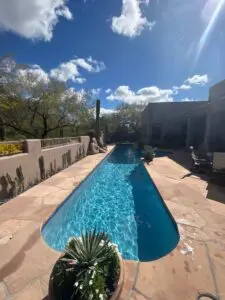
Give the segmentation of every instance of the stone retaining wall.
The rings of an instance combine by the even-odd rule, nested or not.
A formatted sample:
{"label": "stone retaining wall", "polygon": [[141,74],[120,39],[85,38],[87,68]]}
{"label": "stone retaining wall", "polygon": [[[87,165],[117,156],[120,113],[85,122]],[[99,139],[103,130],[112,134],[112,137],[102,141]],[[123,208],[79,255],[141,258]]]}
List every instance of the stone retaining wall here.
{"label": "stone retaining wall", "polygon": [[78,141],[72,142],[68,144],[46,149],[41,149],[41,140],[26,140],[25,143],[26,153],[16,154],[16,155],[0,157],[0,200],[1,202],[14,197],[32,186],[56,173],[61,170],[66,168],[73,163],[79,160],[87,155],[89,140],[89,136],[81,136]]}

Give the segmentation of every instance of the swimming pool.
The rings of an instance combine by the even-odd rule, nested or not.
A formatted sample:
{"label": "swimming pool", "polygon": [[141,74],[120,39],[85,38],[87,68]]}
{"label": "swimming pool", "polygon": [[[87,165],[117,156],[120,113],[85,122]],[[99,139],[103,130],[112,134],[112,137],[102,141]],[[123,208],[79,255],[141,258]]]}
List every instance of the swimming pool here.
{"label": "swimming pool", "polygon": [[62,251],[69,237],[74,236],[79,236],[81,231],[88,229],[104,230],[109,236],[114,243],[118,244],[119,249],[122,254],[123,258],[144,261],[148,261],[157,259],[169,253],[177,244],[179,240],[179,235],[176,226],[153,182],[149,176],[143,164],[140,160],[141,153],[130,145],[118,145],[115,149],[94,171],[68,198],[63,204],[46,223],[42,230],[43,237],[47,244],[56,250]]}

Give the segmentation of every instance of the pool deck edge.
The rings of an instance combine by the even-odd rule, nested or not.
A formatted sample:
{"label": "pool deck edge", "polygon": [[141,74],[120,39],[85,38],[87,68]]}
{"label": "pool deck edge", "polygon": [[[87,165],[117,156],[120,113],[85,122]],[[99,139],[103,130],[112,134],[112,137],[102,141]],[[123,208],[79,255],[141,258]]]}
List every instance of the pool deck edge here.
{"label": "pool deck edge", "polygon": [[109,146],[107,153],[101,153],[86,157],[67,168],[28,190],[4,204],[0,206],[0,300],[14,299],[18,300],[23,299],[42,300],[47,299],[48,289],[48,281],[53,265],[60,255],[60,252],[57,252],[50,248],[44,241],[41,234],[41,228],[54,213],[59,206],[64,202],[74,189],[78,187],[88,176],[113,150],[115,146]]}
{"label": "pool deck edge", "polygon": [[138,267],[138,277],[133,289],[133,293],[130,299],[167,299],[171,300],[182,299],[195,299],[197,294],[203,292],[207,292],[217,296],[221,300],[225,299],[225,220],[225,188],[213,187],[217,192],[213,198],[209,191],[209,183],[201,176],[192,173],[181,164],[177,163],[175,157],[172,158],[166,157],[155,158],[153,162],[145,167],[174,219],[177,224],[180,235],[180,240],[176,248],[166,256],[156,261],[145,263],[140,263]]}
{"label": "pool deck edge", "polygon": [[[198,292],[207,292],[219,295],[219,300],[225,300],[225,188],[212,190],[217,193],[213,197],[208,191],[209,187],[206,181],[193,175],[189,176],[189,171],[168,157],[157,158],[149,165],[145,166],[169,210],[177,223],[181,238],[180,242],[174,250],[163,258],[150,262],[124,261],[124,282],[120,297],[121,300],[194,300]],[[0,207],[0,300],[47,300],[49,276],[53,266],[60,254],[47,246],[41,236],[40,229],[43,223],[68,196],[94,169],[108,154],[100,154],[89,156],[74,164],[15,198]],[[109,147],[109,152],[114,148]]]}

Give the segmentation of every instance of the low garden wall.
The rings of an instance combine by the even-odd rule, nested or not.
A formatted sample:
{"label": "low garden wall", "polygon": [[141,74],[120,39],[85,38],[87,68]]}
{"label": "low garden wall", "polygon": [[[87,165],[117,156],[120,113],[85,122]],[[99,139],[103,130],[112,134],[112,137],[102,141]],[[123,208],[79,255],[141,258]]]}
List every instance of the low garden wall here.
{"label": "low garden wall", "polygon": [[[82,136],[75,138],[55,139],[43,141],[44,140],[28,140],[17,142],[12,142],[12,144],[20,145],[22,146],[15,146],[15,152],[4,152],[5,154],[0,156],[0,201],[3,202],[14,197],[39,182],[66,168],[73,163],[86,156],[89,143],[89,136]],[[10,141],[6,143],[0,143],[2,147],[4,151],[12,148]],[[9,155],[11,153],[15,153],[17,154]],[[4,149],[2,145],[8,145],[4,147]],[[16,151],[18,149],[21,151]]]}

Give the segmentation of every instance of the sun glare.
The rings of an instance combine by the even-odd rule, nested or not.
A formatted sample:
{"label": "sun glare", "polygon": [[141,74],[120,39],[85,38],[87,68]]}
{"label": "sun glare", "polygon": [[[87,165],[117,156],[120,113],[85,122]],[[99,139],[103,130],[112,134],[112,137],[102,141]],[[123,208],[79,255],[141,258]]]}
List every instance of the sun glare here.
{"label": "sun glare", "polygon": [[[220,0],[216,1],[218,2],[212,15],[199,41],[197,49],[196,58],[196,62],[197,62],[200,56],[207,41],[213,29],[214,25],[215,25],[222,8],[225,3],[225,0]],[[212,0],[208,0],[206,4],[207,5]]]}

